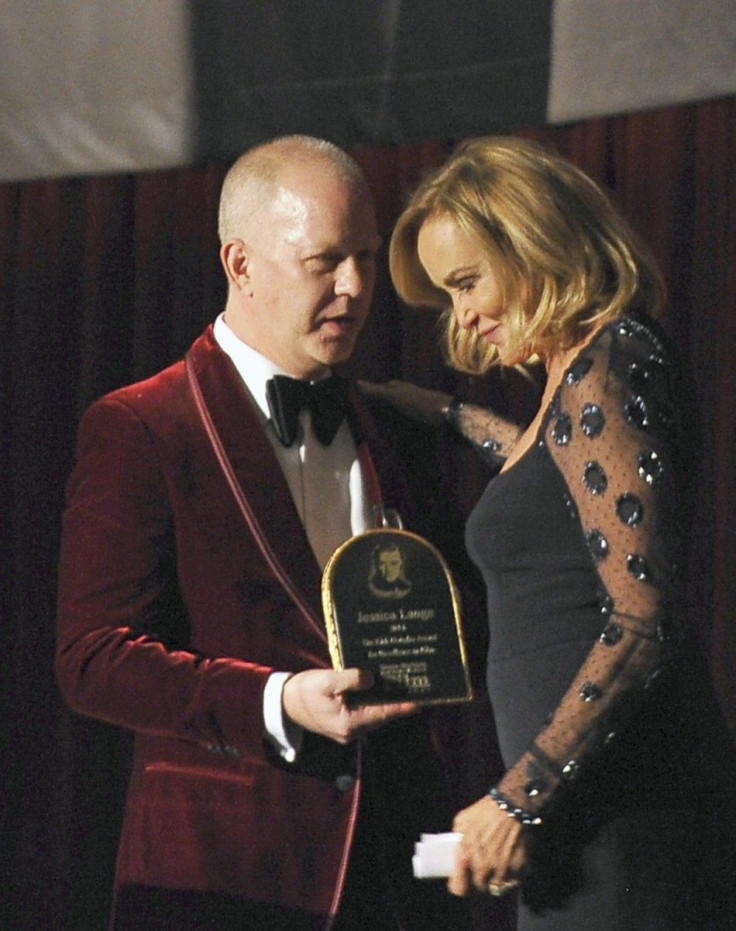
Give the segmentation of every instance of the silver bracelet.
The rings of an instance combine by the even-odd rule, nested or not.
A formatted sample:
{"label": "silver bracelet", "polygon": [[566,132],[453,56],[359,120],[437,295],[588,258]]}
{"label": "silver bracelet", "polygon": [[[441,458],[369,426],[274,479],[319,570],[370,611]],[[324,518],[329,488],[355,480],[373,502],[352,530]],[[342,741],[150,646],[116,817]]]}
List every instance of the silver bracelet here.
{"label": "silver bracelet", "polygon": [[542,824],[542,819],[538,816],[519,807],[514,806],[509,800],[502,795],[496,787],[490,790],[489,795],[498,806],[500,810],[523,825],[530,826],[538,826]]}

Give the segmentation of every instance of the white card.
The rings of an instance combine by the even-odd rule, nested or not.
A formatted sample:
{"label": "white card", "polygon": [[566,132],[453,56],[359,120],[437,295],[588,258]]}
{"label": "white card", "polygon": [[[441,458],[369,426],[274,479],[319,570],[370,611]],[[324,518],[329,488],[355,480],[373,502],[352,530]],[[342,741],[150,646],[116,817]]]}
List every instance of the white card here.
{"label": "white card", "polygon": [[455,852],[462,835],[454,832],[436,834],[422,834],[419,842],[415,844],[415,851],[412,861],[414,876],[419,879],[426,878],[448,878],[454,868]]}

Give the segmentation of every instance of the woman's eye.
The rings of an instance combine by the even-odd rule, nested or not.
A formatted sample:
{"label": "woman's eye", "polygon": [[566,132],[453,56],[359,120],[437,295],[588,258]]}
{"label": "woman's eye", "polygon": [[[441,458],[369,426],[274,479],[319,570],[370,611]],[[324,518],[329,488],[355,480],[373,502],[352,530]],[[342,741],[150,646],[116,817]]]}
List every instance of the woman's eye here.
{"label": "woman's eye", "polygon": [[467,293],[471,291],[475,285],[475,279],[464,279],[458,283],[458,290],[464,293]]}

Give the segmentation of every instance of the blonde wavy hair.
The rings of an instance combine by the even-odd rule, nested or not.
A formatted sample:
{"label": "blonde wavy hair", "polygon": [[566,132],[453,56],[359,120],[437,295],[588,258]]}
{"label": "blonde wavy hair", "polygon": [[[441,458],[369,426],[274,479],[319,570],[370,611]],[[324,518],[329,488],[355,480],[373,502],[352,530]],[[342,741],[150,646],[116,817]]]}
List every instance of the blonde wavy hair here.
{"label": "blonde wavy hair", "polygon": [[[654,258],[601,189],[577,167],[541,145],[514,137],[487,137],[462,145],[443,166],[422,181],[396,224],[390,243],[390,268],[394,287],[408,304],[441,308],[444,313],[447,356],[457,369],[474,374],[486,372],[492,363],[525,360],[575,346],[598,326],[635,307],[656,315],[664,300],[664,286]],[[473,329],[464,331],[456,322],[447,294],[433,285],[417,257],[417,237],[425,221],[447,216],[468,236],[480,243],[494,275],[500,280],[506,310],[509,339],[500,356],[497,347],[478,339]]]}

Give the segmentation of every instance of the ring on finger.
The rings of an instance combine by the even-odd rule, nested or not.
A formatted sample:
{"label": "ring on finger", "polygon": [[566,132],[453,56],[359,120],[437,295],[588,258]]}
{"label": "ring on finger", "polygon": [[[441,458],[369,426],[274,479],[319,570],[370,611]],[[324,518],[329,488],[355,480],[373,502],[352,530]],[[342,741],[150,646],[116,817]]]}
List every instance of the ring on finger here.
{"label": "ring on finger", "polygon": [[509,893],[517,888],[518,884],[516,881],[500,882],[490,881],[488,884],[488,892],[495,897],[502,897]]}

